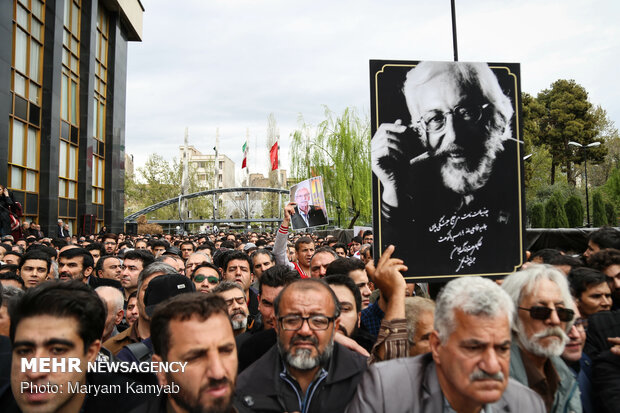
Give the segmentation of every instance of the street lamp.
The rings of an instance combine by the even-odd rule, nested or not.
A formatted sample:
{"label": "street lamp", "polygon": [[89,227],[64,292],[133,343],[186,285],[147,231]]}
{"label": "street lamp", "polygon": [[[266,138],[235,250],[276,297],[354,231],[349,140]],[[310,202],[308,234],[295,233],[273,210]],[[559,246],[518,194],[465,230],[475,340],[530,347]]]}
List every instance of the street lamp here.
{"label": "street lamp", "polygon": [[584,167],[585,181],[586,203],[586,208],[587,226],[590,227],[589,204],[588,186],[587,169],[587,153],[586,149],[594,147],[600,146],[601,142],[596,141],[591,143],[587,145],[583,145],[573,141],[569,141],[568,144],[570,146],[575,146],[579,148],[584,150]]}
{"label": "street lamp", "polygon": [[340,230],[341,224],[340,226],[341,220],[340,222],[341,216],[341,208],[338,204],[336,207],[337,211],[338,221],[338,227]]}

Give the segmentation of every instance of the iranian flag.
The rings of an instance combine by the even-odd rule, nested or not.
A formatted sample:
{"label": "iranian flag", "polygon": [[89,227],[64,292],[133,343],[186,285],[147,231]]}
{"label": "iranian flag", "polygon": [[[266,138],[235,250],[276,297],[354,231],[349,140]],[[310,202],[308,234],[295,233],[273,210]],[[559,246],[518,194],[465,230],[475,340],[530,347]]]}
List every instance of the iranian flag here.
{"label": "iranian flag", "polygon": [[272,171],[278,169],[278,142],[277,142],[271,147],[270,152],[270,159]]}
{"label": "iranian flag", "polygon": [[242,169],[247,168],[247,164],[248,146],[248,142],[246,141],[243,146],[242,149],[244,156],[242,163]]}

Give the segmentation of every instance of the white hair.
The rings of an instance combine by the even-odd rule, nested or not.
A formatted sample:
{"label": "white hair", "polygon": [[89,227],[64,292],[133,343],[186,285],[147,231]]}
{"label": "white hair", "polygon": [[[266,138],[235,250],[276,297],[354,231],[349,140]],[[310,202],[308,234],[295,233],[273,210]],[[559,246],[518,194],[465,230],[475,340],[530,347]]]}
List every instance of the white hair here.
{"label": "white hair", "polygon": [[437,332],[442,343],[446,342],[456,327],[455,311],[459,310],[469,315],[494,318],[503,314],[507,317],[511,327],[514,318],[515,307],[509,295],[491,280],[479,277],[462,277],[451,281],[442,289],[437,298],[434,323],[434,327]]}
{"label": "white hair", "polygon": [[112,304],[114,313],[117,313],[124,308],[124,298],[122,292],[116,288],[109,286],[100,286],[95,289],[95,291],[106,304],[107,305],[108,301]]}
{"label": "white hair", "polygon": [[[507,276],[502,284],[502,288],[506,291],[511,298],[515,306],[520,306],[525,296],[531,294],[541,280],[548,280],[555,283],[560,289],[562,299],[566,308],[575,309],[574,303],[566,277],[561,271],[551,265],[543,264],[530,264],[527,269],[516,272]],[[515,314],[513,325],[516,333],[519,326],[517,313]],[[575,321],[573,320],[567,323],[566,331],[569,331]]]}

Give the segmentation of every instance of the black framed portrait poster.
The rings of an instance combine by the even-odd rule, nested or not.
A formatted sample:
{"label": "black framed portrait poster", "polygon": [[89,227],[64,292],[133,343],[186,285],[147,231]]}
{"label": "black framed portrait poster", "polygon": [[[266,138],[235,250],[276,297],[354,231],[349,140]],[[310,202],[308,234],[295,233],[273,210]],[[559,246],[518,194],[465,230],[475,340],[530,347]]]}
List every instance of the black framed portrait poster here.
{"label": "black framed portrait poster", "polygon": [[396,245],[394,256],[403,259],[408,267],[405,277],[408,282],[445,281],[455,277],[476,275],[493,277],[513,273],[525,260],[525,217],[523,178],[523,146],[521,118],[520,64],[505,63],[429,62],[371,60],[370,65],[371,95],[371,150],[373,201],[373,224],[375,236],[375,258],[390,244]]}

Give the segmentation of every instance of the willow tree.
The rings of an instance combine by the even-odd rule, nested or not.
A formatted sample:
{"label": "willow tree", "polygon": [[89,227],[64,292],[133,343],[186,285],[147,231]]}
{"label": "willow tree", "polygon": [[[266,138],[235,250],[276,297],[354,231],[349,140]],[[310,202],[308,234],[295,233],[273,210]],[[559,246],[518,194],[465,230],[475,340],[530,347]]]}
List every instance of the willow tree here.
{"label": "willow tree", "polygon": [[301,115],[299,119],[299,128],[294,132],[291,147],[291,160],[292,176],[301,181],[314,176],[323,176],[324,189],[329,216],[336,216],[351,228],[359,221],[363,224],[369,224],[371,220],[372,201],[371,196],[370,133],[369,119],[360,117],[355,109],[348,108],[339,116],[325,107],[325,119],[315,127],[306,124]]}

